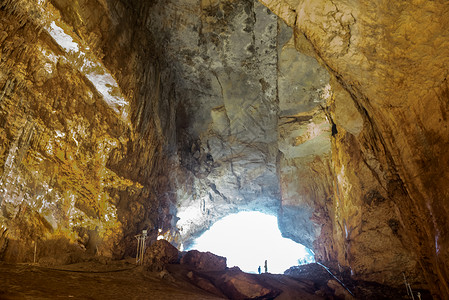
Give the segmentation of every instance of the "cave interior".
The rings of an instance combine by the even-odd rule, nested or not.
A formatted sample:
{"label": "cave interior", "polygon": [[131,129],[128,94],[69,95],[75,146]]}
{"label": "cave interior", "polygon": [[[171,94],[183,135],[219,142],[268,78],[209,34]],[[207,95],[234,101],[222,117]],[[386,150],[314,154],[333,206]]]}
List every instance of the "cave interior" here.
{"label": "cave interior", "polygon": [[[448,1],[286,0],[0,0],[0,282],[0,299],[71,297],[92,299],[150,297],[161,299],[445,299],[449,298],[449,178],[449,120],[449,5]],[[219,220],[236,213],[253,211],[275,216],[281,235],[310,249],[316,263],[291,268],[283,274],[246,274],[212,253],[183,251]]]}

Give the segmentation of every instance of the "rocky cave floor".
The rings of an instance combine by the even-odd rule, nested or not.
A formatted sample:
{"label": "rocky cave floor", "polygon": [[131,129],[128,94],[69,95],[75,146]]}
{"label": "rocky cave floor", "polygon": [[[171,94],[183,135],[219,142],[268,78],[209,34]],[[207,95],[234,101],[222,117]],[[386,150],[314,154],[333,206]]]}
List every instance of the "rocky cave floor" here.
{"label": "rocky cave floor", "polygon": [[[0,264],[0,299],[58,299],[62,298],[87,299],[239,299],[409,299],[404,288],[393,288],[373,283],[349,280],[342,274],[338,275],[355,297],[351,296],[339,282],[317,263],[290,268],[285,275],[277,274],[251,274],[245,273],[234,267],[219,271],[203,271],[184,264],[169,264],[160,270],[155,271],[145,266],[136,266],[134,259],[116,261],[95,259],[94,260],[67,265],[47,266],[36,264]],[[421,291],[421,299],[432,299],[429,293]]]}

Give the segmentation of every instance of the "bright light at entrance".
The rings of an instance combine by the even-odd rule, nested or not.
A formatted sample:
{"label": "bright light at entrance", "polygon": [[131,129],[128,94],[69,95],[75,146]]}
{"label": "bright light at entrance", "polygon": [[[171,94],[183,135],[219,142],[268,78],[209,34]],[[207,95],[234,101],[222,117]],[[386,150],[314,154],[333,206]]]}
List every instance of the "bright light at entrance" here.
{"label": "bright light at entrance", "polygon": [[197,239],[191,249],[196,249],[200,251],[209,251],[213,253],[227,258],[228,267],[237,266],[244,271],[256,273],[259,265],[263,273],[264,271],[264,261],[268,260],[268,272],[273,273],[282,273],[287,269],[298,264],[314,262],[313,254],[306,247],[291,240],[282,237],[278,226],[276,217],[258,212],[242,212],[230,215],[213,224],[210,229]]}

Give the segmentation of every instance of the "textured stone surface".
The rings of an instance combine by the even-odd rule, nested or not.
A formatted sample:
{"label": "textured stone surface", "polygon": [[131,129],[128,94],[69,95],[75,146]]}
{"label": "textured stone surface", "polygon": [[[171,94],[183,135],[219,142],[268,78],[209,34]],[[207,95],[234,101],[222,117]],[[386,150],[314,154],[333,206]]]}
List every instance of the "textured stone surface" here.
{"label": "textured stone surface", "polygon": [[[162,76],[155,65],[147,63],[143,72],[141,60],[146,59],[137,44],[146,40],[134,40],[123,29],[132,17],[113,20],[114,13],[107,14],[104,7],[98,3],[53,1],[42,1],[37,6],[27,1],[2,1],[0,11],[2,23],[0,83],[1,89],[0,176],[1,223],[5,232],[2,236],[8,246],[2,254],[6,260],[32,260],[33,242],[37,240],[38,250],[45,256],[46,242],[52,239],[62,237],[90,252],[113,257],[122,257],[126,252],[131,253],[135,247],[133,235],[143,227],[148,228],[155,238],[159,226],[163,226],[160,210],[164,209],[164,199],[156,196],[166,185],[160,166],[164,165],[162,149],[164,109],[157,110],[164,103],[155,99],[163,98],[156,75]],[[122,57],[125,47],[132,48],[127,58]],[[139,82],[146,86],[146,91],[142,94]],[[123,38],[123,44],[115,43],[118,38]],[[116,71],[112,73],[106,65]]]}
{"label": "textured stone surface", "polygon": [[[186,3],[177,1],[170,4],[157,2],[151,12],[153,21],[148,24],[150,32],[169,32],[168,38],[159,40],[177,73],[176,82],[176,125],[177,154],[172,157],[173,162],[171,181],[176,201],[177,232],[163,232],[164,238],[188,247],[192,240],[220,218],[239,210],[256,210],[279,214],[281,229],[285,235],[294,238],[310,247],[320,233],[321,224],[310,221],[315,209],[314,201],[323,201],[325,192],[321,186],[317,192],[312,192],[307,185],[315,180],[314,175],[302,170],[317,167],[327,170],[330,156],[330,127],[322,107],[330,95],[329,74],[313,57],[295,51],[293,31],[257,2],[248,1],[204,2]],[[305,179],[304,186],[299,187],[295,178],[300,172]],[[306,189],[310,195],[298,197]],[[189,14],[193,8],[199,15]]]}
{"label": "textured stone surface", "polygon": [[184,254],[183,255],[180,262],[181,264],[186,265],[193,268],[197,270],[206,271],[224,271],[227,267],[226,258],[224,257],[218,256],[212,253],[208,252],[202,252],[195,250],[191,250]]}
{"label": "textured stone surface", "polygon": [[199,275],[196,272],[190,271],[187,274],[187,278],[189,278],[192,283],[202,289],[218,296],[225,298],[225,296],[220,290],[220,289],[215,286],[210,280]]}
{"label": "textured stone surface", "polygon": [[[277,135],[276,77],[277,73],[277,18],[258,2],[249,1],[201,2],[193,4],[199,16],[191,16],[185,10],[193,9],[190,2],[188,9],[177,1],[173,5],[178,12],[182,11],[186,18],[173,23],[183,31],[171,36],[166,47],[179,71],[177,120],[184,122],[177,130],[178,152],[178,173],[176,177],[177,215],[180,219],[177,223],[183,241],[187,246],[194,235],[198,235],[219,218],[242,209],[255,209],[277,211],[279,189],[276,175]],[[168,11],[164,2],[161,9]]]}
{"label": "textured stone surface", "polygon": [[291,29],[283,25],[279,34],[281,38],[288,39],[278,47],[278,92],[279,110],[278,129],[278,146],[279,152],[277,164],[280,190],[281,206],[278,216],[280,228],[283,234],[311,248],[314,242],[321,232],[321,224],[312,222],[311,219],[316,213],[317,208],[322,206],[330,193],[327,178],[330,174],[329,165],[331,145],[330,141],[331,127],[326,117],[324,108],[330,95],[329,74],[314,58],[297,51]]}
{"label": "textured stone surface", "polygon": [[[262,1],[295,29],[298,50],[312,51],[333,75],[334,105],[331,109],[331,116],[338,131],[332,147],[335,178],[333,207],[331,217],[333,226],[332,233],[323,233],[335,243],[325,243],[320,255],[338,257],[339,262],[353,267],[354,273],[375,280],[396,281],[402,269],[412,277],[419,278],[414,272],[424,275],[435,293],[448,296],[447,249],[447,215],[447,173],[440,165],[446,165],[449,156],[443,150],[447,145],[447,94],[448,32],[445,26],[449,20],[447,1],[380,2],[360,1]],[[360,115],[351,107],[348,115],[340,106],[347,107],[348,93]],[[359,118],[363,118],[363,131]]]}
{"label": "textured stone surface", "polygon": [[[19,160],[3,174],[5,219],[10,239],[19,239],[20,233],[12,234],[23,225],[13,225],[10,218],[35,224],[33,217],[12,218],[9,210],[17,209],[17,203],[9,207],[17,190],[15,180],[27,172],[34,174],[22,180],[22,189],[32,193],[37,182],[52,193],[25,196],[24,206],[41,199],[30,211],[50,222],[52,227],[39,224],[24,247],[29,260],[33,239],[46,239],[61,235],[94,253],[119,257],[135,250],[134,234],[145,227],[153,238],[159,233],[176,245],[189,245],[193,238],[222,216],[238,210],[260,210],[280,214],[280,225],[285,234],[312,247],[321,227],[309,221],[314,214],[313,199],[321,199],[318,194],[306,201],[294,198],[307,186],[298,189],[293,179],[301,168],[316,164],[317,157],[329,151],[329,128],[319,107],[327,97],[329,76],[314,58],[295,51],[291,31],[263,6],[251,1],[220,3],[186,2],[142,4],[130,16],[126,13],[130,8],[118,1],[103,4],[71,3],[61,0],[40,3],[35,12],[26,0],[15,3],[5,2],[5,13],[15,11],[26,24],[35,24],[43,28],[41,34],[34,37],[34,43],[24,40],[33,52],[23,58],[32,59],[49,70],[63,62],[73,77],[62,81],[31,77],[28,90],[38,95],[42,81],[50,95],[45,99],[64,99],[68,103],[83,103],[76,113],[52,108],[62,126],[43,122],[44,129],[49,131],[46,144],[53,143],[66,151],[56,160],[56,166],[46,173],[40,171],[41,165],[34,162],[25,172]],[[53,206],[62,201],[68,205],[56,220],[52,209],[42,210],[43,204]],[[4,162],[16,159],[19,145],[4,148],[9,153]],[[133,27],[135,19],[143,24],[146,35]],[[34,110],[23,114],[40,118],[46,113]],[[105,79],[107,75],[109,85],[100,86],[95,79]],[[144,43],[153,43],[153,49],[142,51]],[[14,65],[18,65],[13,54],[5,57]],[[66,85],[78,94],[64,93]],[[23,133],[10,139],[19,143]],[[104,112],[89,106],[104,105]],[[54,152],[46,154],[47,160],[53,161]],[[101,127],[95,122],[100,116],[104,119]],[[4,106],[4,112],[12,112],[14,108]],[[104,146],[104,151],[97,146],[98,138]],[[11,88],[5,83],[5,94]],[[28,130],[24,122],[19,127]],[[18,16],[10,16],[13,23]],[[38,156],[45,150],[37,149]],[[199,14],[190,14],[193,8]],[[73,85],[78,79],[80,86]]]}
{"label": "textured stone surface", "polygon": [[216,280],[216,285],[218,285],[223,292],[231,299],[272,299],[279,295],[281,291],[274,288],[269,285],[258,281],[258,279],[252,274],[248,274],[241,271],[237,268],[231,269]]}
{"label": "textured stone surface", "polygon": [[163,270],[164,266],[170,263],[174,263],[179,262],[179,253],[178,249],[165,240],[157,240],[146,249],[143,260],[143,264],[148,266],[152,270]]}
{"label": "textured stone surface", "polygon": [[[0,294],[3,299],[21,299],[28,298],[35,299],[68,298],[83,299],[87,298],[102,299],[130,299],[151,298],[165,300],[239,299],[260,295],[269,290],[280,293],[275,299],[305,299],[309,300],[322,299],[345,299],[336,295],[342,287],[334,284],[335,291],[327,286],[327,280],[310,280],[315,274],[308,273],[309,277],[297,276],[294,280],[291,276],[268,274],[246,274],[233,269],[221,272],[205,273],[184,269],[182,265],[169,265],[164,272],[149,272],[142,268],[133,268],[129,261],[112,261],[106,265],[102,264],[82,263],[69,266],[57,267],[52,269],[24,264],[11,265],[7,264],[0,264]],[[397,290],[383,291],[380,285],[375,286],[376,294],[370,295],[362,292],[369,286],[365,285],[360,288],[361,293],[357,299],[408,299],[405,289]],[[237,292],[230,283],[227,290],[228,294],[223,294],[216,285],[223,279],[229,280],[234,277],[233,285],[240,285],[239,289],[243,294]],[[273,299],[274,293],[269,293],[257,299]],[[422,294],[422,300],[432,299],[427,295]]]}

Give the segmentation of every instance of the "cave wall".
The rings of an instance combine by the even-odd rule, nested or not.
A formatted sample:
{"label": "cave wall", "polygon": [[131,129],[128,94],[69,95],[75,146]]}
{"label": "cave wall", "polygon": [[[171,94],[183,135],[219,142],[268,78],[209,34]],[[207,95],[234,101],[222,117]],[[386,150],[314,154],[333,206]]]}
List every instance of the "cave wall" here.
{"label": "cave wall", "polygon": [[[347,95],[342,98],[336,95],[331,114],[338,132],[332,141],[332,159],[335,177],[334,191],[332,244],[325,245],[322,250],[332,255],[341,263],[351,266],[355,274],[365,274],[369,278],[393,280],[394,274],[381,274],[390,268],[411,273],[415,259],[417,277],[424,276],[435,294],[448,295],[447,252],[448,235],[447,210],[447,172],[441,167],[447,165],[448,155],[444,150],[448,142],[447,119],[447,99],[448,33],[447,26],[449,9],[446,1],[398,1],[394,2],[368,1],[261,1],[293,28],[301,40],[305,40],[322,64],[327,68],[334,78],[333,88]],[[345,98],[351,99],[363,121],[363,131],[351,125],[345,129],[346,119],[339,123],[339,101]],[[397,238],[386,237],[378,239],[371,235],[375,231],[382,235],[391,231]],[[377,268],[380,276],[371,276],[366,273]],[[365,222],[373,218],[379,218],[379,222]],[[397,252],[400,243],[406,250]],[[385,259],[390,262],[384,266]]]}
{"label": "cave wall", "polygon": [[[150,32],[167,33],[157,40],[176,75],[176,138],[177,150],[171,158],[170,180],[176,205],[177,228],[160,232],[162,236],[177,245],[189,246],[195,237],[202,233],[214,222],[228,214],[243,210],[256,210],[279,216],[281,229],[285,234],[313,248],[313,240],[319,235],[321,225],[309,221],[314,214],[313,197],[294,198],[301,193],[293,179],[303,166],[325,164],[327,170],[330,157],[330,126],[320,105],[326,102],[329,87],[329,74],[314,57],[298,53],[294,48],[293,31],[266,8],[256,1],[190,1],[156,1],[149,12],[151,21],[146,25]],[[317,159],[325,152],[327,158]],[[308,175],[309,183],[313,181],[313,176]],[[314,146],[320,147],[320,151],[314,151]],[[322,199],[321,192],[315,199]],[[279,151],[280,143],[284,149]],[[285,183],[281,188],[280,181]]]}
{"label": "cave wall", "polygon": [[165,166],[171,130],[173,113],[170,107],[170,91],[161,89],[161,81],[171,82],[171,73],[161,71],[162,67],[157,60],[157,49],[148,50],[152,37],[134,28],[146,20],[129,3],[118,1],[40,1],[38,5],[32,1],[2,1],[0,5],[1,23],[1,63],[0,74],[1,98],[0,189],[2,236],[2,259],[14,261],[30,261],[33,256],[34,243],[37,242],[38,258],[63,256],[70,252],[83,252],[119,258],[133,253],[135,246],[134,235],[143,229],[148,229],[151,236],[156,237],[159,228],[171,227],[170,205],[164,194],[168,188]]}
{"label": "cave wall", "polygon": [[171,180],[176,201],[177,232],[162,232],[165,238],[187,246],[193,239],[221,217],[238,210],[259,207],[276,213],[278,206],[278,190],[276,170],[277,140],[276,126],[277,122],[276,99],[276,49],[277,17],[256,1],[157,1],[150,13],[153,21],[147,25],[151,32],[170,31],[168,38],[160,41],[177,75],[176,94],[177,152],[172,158],[173,164]]}
{"label": "cave wall", "polygon": [[331,159],[331,144],[330,139],[332,128],[326,116],[326,107],[331,95],[330,77],[326,69],[321,66],[315,58],[306,52],[298,52],[295,47],[295,38],[290,27],[282,23],[280,36],[286,36],[287,41],[278,48],[278,99],[279,103],[278,132],[278,144],[279,154],[277,164],[279,180],[281,206],[278,215],[278,223],[283,235],[303,244],[312,249],[315,248],[314,242],[320,234],[324,223],[319,220],[328,220],[326,203],[331,195],[332,184],[330,163]]}
{"label": "cave wall", "polygon": [[[293,31],[257,1],[200,2],[196,1],[161,2],[83,1],[74,3],[62,0],[34,2],[24,1],[2,1],[2,12],[15,27],[4,24],[2,47],[9,50],[2,56],[4,93],[10,100],[1,108],[9,123],[5,123],[5,130],[17,126],[18,132],[6,134],[2,160],[9,168],[2,173],[4,241],[7,259],[30,259],[33,241],[40,240],[42,256],[49,255],[44,244],[47,239],[65,238],[90,252],[115,257],[131,254],[135,244],[133,235],[147,228],[153,239],[159,234],[178,246],[190,242],[219,218],[240,210],[259,210],[278,215],[283,233],[313,248],[313,242],[320,233],[320,222],[310,222],[319,201],[329,193],[322,185],[313,197],[299,197],[314,179],[302,167],[328,169],[330,155],[329,126],[321,107],[329,93],[329,73],[314,58],[294,51]],[[23,101],[21,85],[16,90],[10,81],[26,76],[28,95],[22,116],[28,120],[13,125],[11,120],[17,110],[11,104]],[[69,79],[58,75],[61,65],[72,74]],[[303,175],[304,183],[300,189],[292,178]],[[28,156],[39,157],[32,165],[23,165]],[[19,202],[31,215],[18,215]],[[34,133],[42,131],[49,133],[42,141]],[[33,227],[24,240],[22,227]],[[18,255],[12,249],[15,242],[24,255]],[[30,144],[30,136],[38,140],[41,147]],[[32,127],[39,121],[39,130]],[[314,153],[314,144],[321,148]]]}
{"label": "cave wall", "polygon": [[195,237],[202,233],[214,222],[228,214],[244,210],[255,210],[277,215],[282,233],[311,248],[327,218],[327,207],[323,207],[330,194],[331,127],[324,108],[331,94],[328,71],[310,54],[300,53],[295,49],[293,31],[257,1],[190,1],[155,2],[149,13],[151,22],[146,25],[151,32],[169,32],[158,40],[176,73],[176,134],[177,152],[171,157],[171,184],[176,201],[176,228],[161,232],[161,236],[177,245],[189,246]]}

